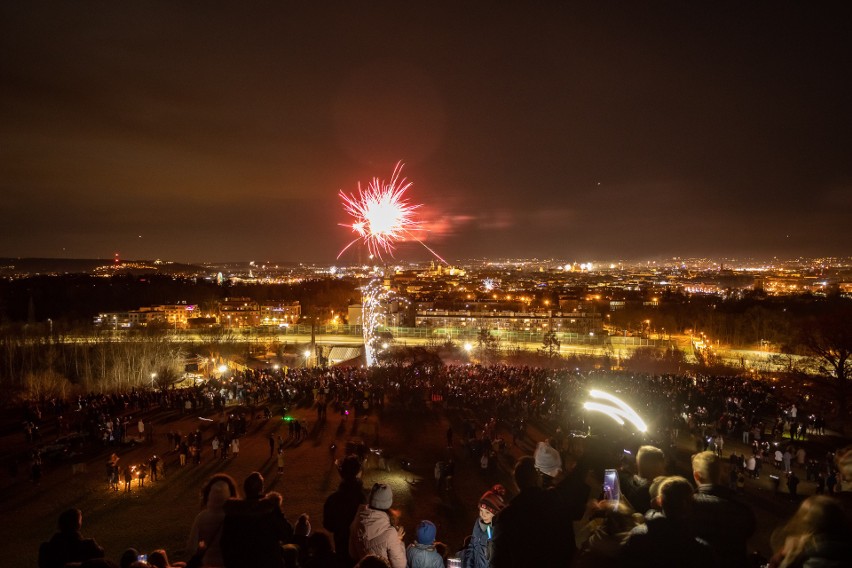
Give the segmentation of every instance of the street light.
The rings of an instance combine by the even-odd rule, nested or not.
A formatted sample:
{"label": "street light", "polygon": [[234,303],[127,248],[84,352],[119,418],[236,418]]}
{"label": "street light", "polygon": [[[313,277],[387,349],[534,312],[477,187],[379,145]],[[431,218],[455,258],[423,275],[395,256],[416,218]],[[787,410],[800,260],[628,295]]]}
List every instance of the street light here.
{"label": "street light", "polygon": [[305,358],[305,368],[309,367],[308,366],[308,361],[310,357],[311,353],[311,351],[309,350],[305,350],[303,353],[303,354]]}
{"label": "street light", "polygon": [[150,374],[151,380],[151,384],[152,390],[154,387],[154,383],[156,376],[157,378],[157,373],[153,372]]}
{"label": "street light", "polygon": [[464,350],[469,353],[472,351],[473,347],[473,345],[469,342],[465,342],[463,348],[464,346]]}
{"label": "street light", "polygon": [[228,369],[227,365],[226,365],[223,364],[218,367],[218,371],[222,374],[224,374]]}

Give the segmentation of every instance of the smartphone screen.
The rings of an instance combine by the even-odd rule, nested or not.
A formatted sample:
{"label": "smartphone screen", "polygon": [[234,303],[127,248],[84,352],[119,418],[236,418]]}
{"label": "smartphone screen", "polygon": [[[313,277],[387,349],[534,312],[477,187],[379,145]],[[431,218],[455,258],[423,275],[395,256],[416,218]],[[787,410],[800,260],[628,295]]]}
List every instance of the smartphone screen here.
{"label": "smartphone screen", "polygon": [[613,502],[613,509],[615,510],[620,500],[620,490],[618,474],[617,470],[613,469],[606,469],[604,473],[603,490],[603,498]]}
{"label": "smartphone screen", "polygon": [[148,554],[141,554],[137,556],[137,561],[147,563],[148,556],[146,555]]}

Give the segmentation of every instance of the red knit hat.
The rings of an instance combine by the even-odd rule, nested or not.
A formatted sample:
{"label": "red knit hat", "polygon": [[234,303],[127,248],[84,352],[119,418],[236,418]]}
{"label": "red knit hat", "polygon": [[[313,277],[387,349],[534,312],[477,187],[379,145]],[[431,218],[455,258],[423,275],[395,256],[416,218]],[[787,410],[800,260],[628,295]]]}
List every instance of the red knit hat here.
{"label": "red knit hat", "polygon": [[502,485],[496,484],[492,489],[484,493],[479,500],[479,506],[482,507],[495,514],[499,513],[506,505],[504,498],[506,491]]}

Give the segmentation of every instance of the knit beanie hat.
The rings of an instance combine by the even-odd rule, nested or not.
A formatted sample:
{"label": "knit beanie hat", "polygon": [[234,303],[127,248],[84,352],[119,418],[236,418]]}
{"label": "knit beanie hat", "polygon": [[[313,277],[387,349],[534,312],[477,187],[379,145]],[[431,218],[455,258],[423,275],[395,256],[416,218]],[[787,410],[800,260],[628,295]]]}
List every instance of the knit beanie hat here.
{"label": "knit beanie hat", "polygon": [[434,543],[436,535],[436,526],[431,522],[427,520],[422,520],[419,524],[416,530],[416,538],[418,543],[425,545],[431,545]]}
{"label": "knit beanie hat", "polygon": [[546,442],[539,442],[534,455],[536,469],[545,474],[551,477],[557,476],[562,469],[562,464],[561,457],[558,451],[552,447]]}
{"label": "knit beanie hat", "polygon": [[374,509],[385,510],[389,509],[392,505],[393,501],[393,495],[392,490],[388,485],[376,483],[372,488],[369,500],[370,507]]}
{"label": "knit beanie hat", "polygon": [[479,500],[479,506],[482,507],[495,514],[499,513],[506,505],[504,498],[506,491],[502,485],[496,484],[492,489],[484,493]]}

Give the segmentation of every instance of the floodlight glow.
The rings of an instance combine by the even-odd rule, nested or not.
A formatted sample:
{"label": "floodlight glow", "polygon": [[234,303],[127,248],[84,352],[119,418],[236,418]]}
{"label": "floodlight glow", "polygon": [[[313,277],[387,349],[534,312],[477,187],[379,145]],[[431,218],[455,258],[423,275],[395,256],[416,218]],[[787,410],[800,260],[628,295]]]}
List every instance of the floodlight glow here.
{"label": "floodlight glow", "polygon": [[[591,390],[590,395],[595,398],[603,399],[615,405],[615,407],[605,405],[598,403],[587,403],[583,406],[591,410],[595,410],[609,414],[611,413],[621,417],[632,423],[639,432],[647,432],[647,425],[632,408],[620,399],[608,393],[597,390]],[[590,404],[595,406],[589,407]]]}

